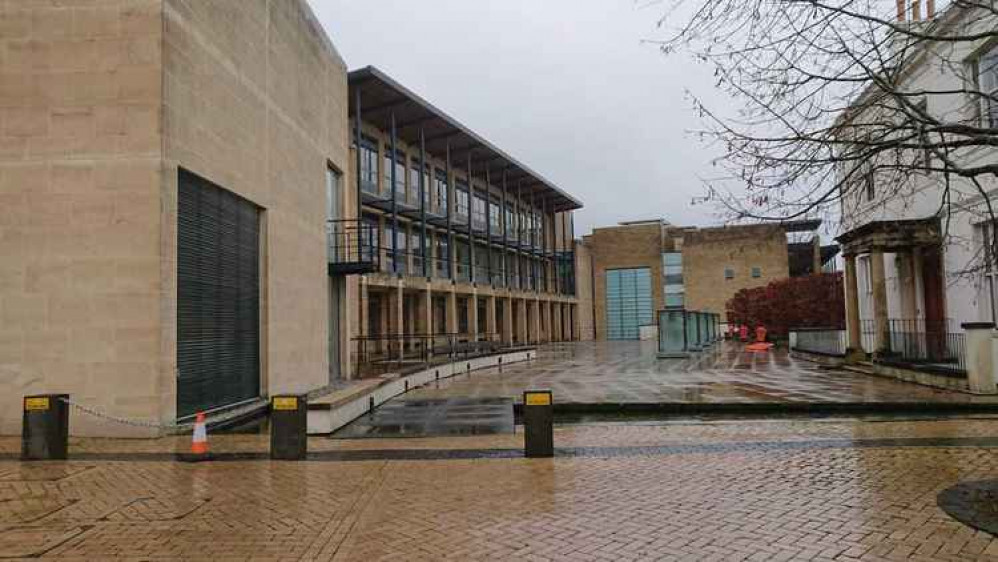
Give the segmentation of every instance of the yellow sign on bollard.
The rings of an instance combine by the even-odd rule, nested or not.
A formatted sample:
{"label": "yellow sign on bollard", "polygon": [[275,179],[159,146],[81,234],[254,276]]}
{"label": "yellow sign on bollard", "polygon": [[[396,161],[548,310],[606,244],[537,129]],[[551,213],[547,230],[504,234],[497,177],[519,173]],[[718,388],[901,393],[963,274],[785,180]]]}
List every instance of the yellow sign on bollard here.
{"label": "yellow sign on bollard", "polygon": [[298,410],[298,401],[297,397],[273,397],[273,410]]}
{"label": "yellow sign on bollard", "polygon": [[50,409],[50,401],[48,397],[26,397],[24,400],[24,411],[44,411]]}
{"label": "yellow sign on bollard", "polygon": [[528,392],[525,395],[525,404],[529,406],[544,406],[551,405],[552,401],[552,396],[550,392]]}

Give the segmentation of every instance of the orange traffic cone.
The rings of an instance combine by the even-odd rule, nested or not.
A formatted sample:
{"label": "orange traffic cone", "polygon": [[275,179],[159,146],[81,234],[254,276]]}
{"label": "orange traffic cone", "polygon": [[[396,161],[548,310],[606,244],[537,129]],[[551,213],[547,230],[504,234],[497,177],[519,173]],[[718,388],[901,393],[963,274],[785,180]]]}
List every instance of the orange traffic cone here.
{"label": "orange traffic cone", "polygon": [[196,418],[193,430],[192,441],[189,455],[182,455],[181,460],[192,462],[196,462],[210,459],[209,447],[208,443],[205,416],[204,412],[198,412]]}

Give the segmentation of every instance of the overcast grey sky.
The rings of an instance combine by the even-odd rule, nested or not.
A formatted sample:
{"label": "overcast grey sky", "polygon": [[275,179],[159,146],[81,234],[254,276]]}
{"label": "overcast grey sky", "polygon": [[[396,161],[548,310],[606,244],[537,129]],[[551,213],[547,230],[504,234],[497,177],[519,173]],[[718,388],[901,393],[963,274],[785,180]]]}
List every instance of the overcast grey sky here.
{"label": "overcast grey sky", "polygon": [[701,96],[712,96],[710,70],[680,55],[667,56],[640,40],[656,37],[661,4],[643,8],[632,0],[308,0],[351,69],[373,64],[581,200],[585,206],[575,217],[576,235],[623,220],[662,217],[676,224],[712,224],[720,221],[710,206],[691,206],[691,199],[703,193],[699,177],[711,175],[710,153],[685,132],[701,125],[684,93],[687,87]]}

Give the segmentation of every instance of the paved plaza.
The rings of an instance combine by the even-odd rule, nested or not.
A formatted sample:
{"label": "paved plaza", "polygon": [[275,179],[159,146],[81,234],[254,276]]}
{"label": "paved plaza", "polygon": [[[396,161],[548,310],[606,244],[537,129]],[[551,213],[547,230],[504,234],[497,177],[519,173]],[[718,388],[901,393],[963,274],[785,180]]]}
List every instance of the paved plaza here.
{"label": "paved plaza", "polygon": [[791,358],[785,348],[759,353],[746,352],[742,343],[725,343],[687,359],[656,359],[656,342],[613,341],[554,344],[540,347],[537,361],[505,367],[501,373],[494,369],[448,379],[407,394],[414,399],[453,397],[478,398],[517,397],[527,388],[551,388],[558,402],[587,403],[638,403],[661,402],[710,403],[797,402],[940,402],[998,402],[998,398],[937,389],[881,377],[822,367],[815,363]]}
{"label": "paved plaza", "polygon": [[952,520],[936,504],[937,493],[958,482],[991,478],[998,472],[998,421],[961,419],[940,421],[780,421],[564,426],[556,428],[557,458],[523,460],[519,435],[369,440],[310,439],[311,460],[302,462],[265,461],[266,435],[212,436],[213,448],[224,460],[198,464],[174,463],[169,453],[186,445],[182,437],[151,441],[73,439],[74,461],[26,464],[15,461],[17,439],[0,438],[0,558],[78,560],[442,560],[998,560],[998,539]]}

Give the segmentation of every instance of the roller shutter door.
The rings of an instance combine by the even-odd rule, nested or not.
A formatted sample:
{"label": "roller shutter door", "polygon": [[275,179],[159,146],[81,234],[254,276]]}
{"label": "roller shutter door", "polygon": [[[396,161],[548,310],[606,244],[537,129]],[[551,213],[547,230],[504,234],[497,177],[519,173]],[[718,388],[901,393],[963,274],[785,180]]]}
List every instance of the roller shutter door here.
{"label": "roller shutter door", "polygon": [[179,175],[177,261],[177,401],[178,417],[188,416],[200,411],[226,406],[259,396],[259,223],[260,207],[191,173],[181,170]]}

